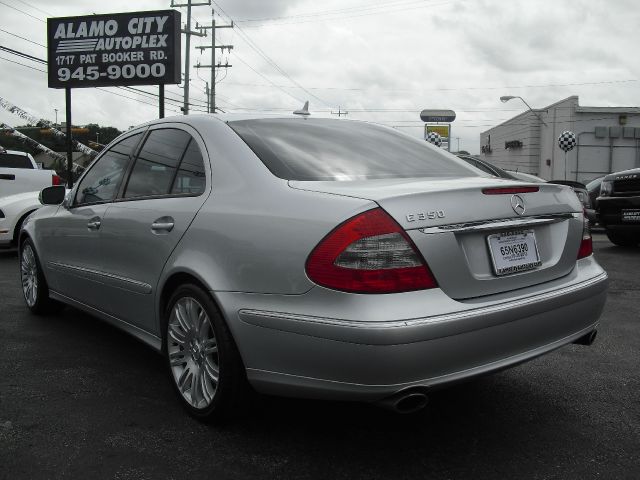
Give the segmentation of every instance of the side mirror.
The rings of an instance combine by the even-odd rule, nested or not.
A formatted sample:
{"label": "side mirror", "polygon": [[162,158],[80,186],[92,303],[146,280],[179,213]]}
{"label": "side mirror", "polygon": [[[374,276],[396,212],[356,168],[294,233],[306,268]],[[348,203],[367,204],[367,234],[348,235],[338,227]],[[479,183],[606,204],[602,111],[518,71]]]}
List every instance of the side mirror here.
{"label": "side mirror", "polygon": [[66,193],[66,189],[64,185],[57,185],[44,188],[39,195],[39,200],[42,205],[59,205],[64,201]]}

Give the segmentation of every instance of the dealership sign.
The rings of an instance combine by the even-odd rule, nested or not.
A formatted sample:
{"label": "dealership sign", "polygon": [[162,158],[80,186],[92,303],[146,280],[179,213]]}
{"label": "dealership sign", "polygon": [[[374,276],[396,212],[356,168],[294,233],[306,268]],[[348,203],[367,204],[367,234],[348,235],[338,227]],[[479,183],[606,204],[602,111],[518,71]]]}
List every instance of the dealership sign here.
{"label": "dealership sign", "polygon": [[432,125],[426,124],[425,127],[425,139],[429,133],[434,132],[447,141],[448,141],[450,129],[450,125]]}
{"label": "dealership sign", "polygon": [[421,112],[420,116],[421,120],[428,123],[432,122],[437,123],[450,123],[454,121],[456,117],[456,113],[452,110],[440,110],[426,109]]}
{"label": "dealership sign", "polygon": [[48,87],[53,88],[74,88],[106,86],[176,84],[181,82],[180,53],[180,13],[174,10],[162,10],[76,17],[52,18],[47,19],[48,67]]}

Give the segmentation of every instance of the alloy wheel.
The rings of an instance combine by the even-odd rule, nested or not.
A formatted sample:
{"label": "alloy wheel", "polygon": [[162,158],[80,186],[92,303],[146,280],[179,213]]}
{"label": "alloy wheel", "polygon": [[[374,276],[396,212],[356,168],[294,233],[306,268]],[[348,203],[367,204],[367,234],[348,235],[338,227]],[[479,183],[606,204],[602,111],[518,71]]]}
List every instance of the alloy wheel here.
{"label": "alloy wheel", "polygon": [[34,252],[30,244],[26,244],[22,250],[21,261],[20,265],[22,286],[24,297],[28,306],[32,307],[36,304],[38,292],[38,269]]}
{"label": "alloy wheel", "polygon": [[209,407],[213,401],[216,393],[219,381],[219,360],[217,340],[211,321],[206,311],[200,303],[192,297],[181,297],[174,304],[169,318],[167,334],[167,352],[174,380],[183,398],[194,408],[201,409]]}

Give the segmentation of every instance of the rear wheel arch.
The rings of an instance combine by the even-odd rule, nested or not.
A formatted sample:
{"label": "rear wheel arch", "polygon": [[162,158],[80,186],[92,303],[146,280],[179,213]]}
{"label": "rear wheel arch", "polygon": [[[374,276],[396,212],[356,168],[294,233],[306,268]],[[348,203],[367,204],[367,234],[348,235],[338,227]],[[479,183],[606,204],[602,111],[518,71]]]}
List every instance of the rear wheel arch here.
{"label": "rear wheel arch", "polygon": [[[170,275],[164,283],[160,291],[158,306],[161,322],[160,328],[164,331],[164,315],[170,299],[174,291],[181,285],[189,283],[194,284],[198,286],[205,291],[209,293],[209,290],[202,280],[195,275],[188,272],[180,271]],[[220,312],[220,309],[215,299],[211,298]]]}
{"label": "rear wheel arch", "polygon": [[160,291],[160,295],[158,304],[159,322],[159,326],[163,343],[163,349],[165,344],[166,328],[165,329],[167,320],[166,315],[168,304],[173,294],[181,285],[190,284],[197,286],[207,294],[215,306],[220,316],[229,330],[232,337],[235,343],[235,338],[223,310],[214,295],[211,294],[211,290],[203,280],[193,273],[184,271],[180,271],[171,274],[164,283]]}

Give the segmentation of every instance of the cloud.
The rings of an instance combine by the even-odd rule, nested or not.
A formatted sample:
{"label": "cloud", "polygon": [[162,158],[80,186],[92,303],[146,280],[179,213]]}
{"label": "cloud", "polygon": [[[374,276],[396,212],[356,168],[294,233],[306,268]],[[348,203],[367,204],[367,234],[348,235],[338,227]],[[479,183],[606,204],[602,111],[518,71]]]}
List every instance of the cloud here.
{"label": "cloud", "polygon": [[[235,45],[233,52],[218,56],[234,66],[218,75],[218,104],[227,110],[241,108],[294,110],[309,98],[313,115],[328,116],[339,107],[350,112],[348,118],[372,120],[395,126],[415,136],[423,135],[418,113],[424,108],[453,108],[459,113],[453,127],[454,136],[460,136],[461,147],[477,153],[480,132],[525,110],[523,105],[499,103],[498,96],[507,94],[522,95],[533,107],[542,107],[576,93],[582,105],[637,105],[639,82],[564,86],[560,85],[640,79],[640,63],[634,60],[640,12],[633,0],[619,0],[614,7],[596,0],[561,2],[554,0],[426,0],[422,3],[408,1],[392,8],[383,4],[389,1],[339,0],[215,0],[234,20],[289,16],[289,20],[263,21],[261,28],[248,28],[256,23],[239,23],[239,28],[218,31],[218,42]],[[121,129],[157,117],[157,110],[152,97],[115,89],[111,93],[87,89],[73,91],[75,122],[114,125]],[[45,74],[0,60],[0,95],[38,115],[53,119],[53,108],[58,108],[59,119],[63,119],[64,92],[47,88]],[[112,0],[107,3],[94,0],[31,0],[27,3],[43,11],[16,2],[16,7],[43,19],[50,13],[57,17],[133,10],[129,0]],[[0,28],[46,45],[45,23],[0,4]],[[44,59],[46,49],[0,31],[0,44]],[[191,70],[191,100],[199,105],[206,102],[204,91],[210,72]],[[138,0],[134,10],[168,9],[170,0]],[[192,14],[201,24],[210,22],[211,7],[195,7]],[[209,63],[209,53],[192,50],[192,62]],[[0,52],[0,56],[40,68],[44,66]],[[16,125],[21,120],[0,111],[0,120]],[[166,91],[173,97],[181,96],[181,87],[169,84]],[[210,38],[192,38],[193,46],[209,44]],[[254,50],[255,45],[266,54],[275,65]],[[330,18],[317,12],[336,11]],[[157,87],[141,87],[150,92],[157,92]]]}

